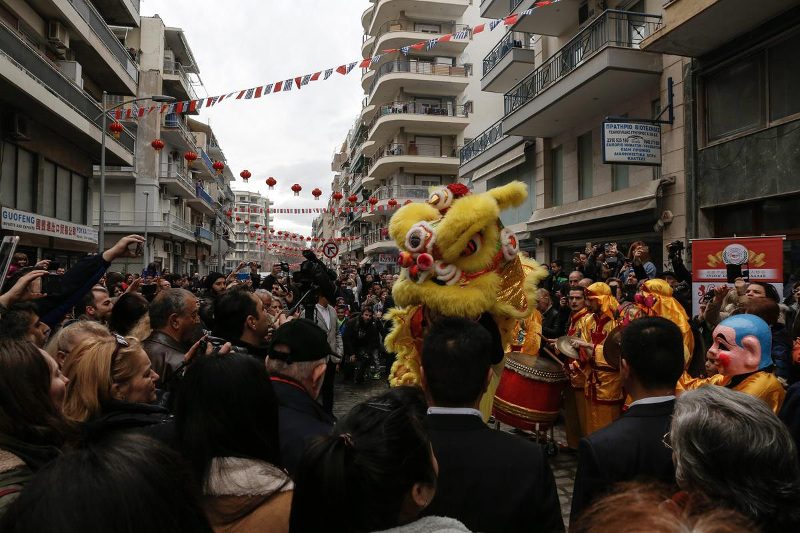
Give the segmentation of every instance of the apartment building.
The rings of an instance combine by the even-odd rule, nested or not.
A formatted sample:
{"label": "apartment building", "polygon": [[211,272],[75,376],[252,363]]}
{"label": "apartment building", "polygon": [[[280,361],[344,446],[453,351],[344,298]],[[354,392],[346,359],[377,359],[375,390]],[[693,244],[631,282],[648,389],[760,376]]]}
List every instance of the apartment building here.
{"label": "apartment building", "polygon": [[641,42],[641,48],[648,53],[674,54],[691,58],[685,84],[687,228],[689,237],[713,237],[786,235],[784,273],[794,273],[800,266],[800,231],[794,217],[800,207],[800,93],[800,75],[794,61],[800,52],[800,8],[795,1],[785,0],[750,4],[746,2],[704,0],[698,1],[676,0],[665,5],[663,25]]}
{"label": "apartment building", "polygon": [[269,231],[274,220],[268,211],[273,202],[266,197],[257,192],[241,190],[234,190],[233,194],[235,199],[231,218],[235,233],[234,246],[225,257],[225,265],[226,271],[235,269],[241,261],[255,262],[263,266],[262,270],[266,273],[269,271],[270,257],[269,246],[267,246]]}
{"label": "apartment building", "polygon": [[[124,261],[112,268],[135,271],[150,262],[176,273],[207,273],[219,256],[224,255],[231,240],[225,212],[233,197],[229,184],[234,178],[227,166],[220,174],[212,167],[214,160],[225,161],[216,138],[209,127],[188,117],[198,111],[187,113],[150,113],[140,118],[120,119],[136,140],[136,152],[133,164],[115,165],[107,162],[104,200],[106,245],[110,245],[123,235],[136,233],[149,235],[145,258]],[[180,28],[169,27],[158,17],[141,17],[139,27],[113,27],[117,37],[139,62],[139,81],[133,96],[144,101],[127,104],[131,96],[112,94],[109,106],[124,104],[137,110],[154,104],[148,97],[160,94],[181,101],[196,99],[195,85],[199,84],[199,67],[184,33]],[[99,224],[99,191],[94,187],[94,223]],[[157,138],[165,144],[161,150],[154,149],[151,144]],[[191,151],[197,158],[192,162],[184,156]],[[100,168],[95,167],[95,184],[100,179]]]}
{"label": "apartment building", "polygon": [[[491,126],[464,145],[460,176],[471,181],[476,190],[488,189],[518,179],[527,183],[531,194],[528,204],[504,214],[503,221],[515,229],[522,246],[544,262],[557,258],[570,262],[574,252],[584,249],[587,242],[628,244],[640,239],[649,245],[653,262],[662,263],[665,243],[686,238],[686,196],[684,116],[684,77],[691,64],[688,58],[641,49],[641,42],[663,25],[664,8],[660,0],[583,1],[566,0],[536,8],[532,16],[520,17],[502,33],[499,27],[495,48],[483,60],[482,89],[503,94],[503,104]],[[624,117],[632,122],[674,116],[673,123],[661,124],[661,166],[604,164],[602,141],[603,122],[609,117]],[[532,8],[533,0],[485,0],[480,7],[483,17],[500,18]],[[672,86],[672,114],[666,111]]]}
{"label": "apartment building", "polygon": [[[367,209],[338,216],[346,221],[338,231],[344,236],[360,236],[360,240],[342,243],[341,260],[350,263],[372,263],[380,270],[396,270],[396,249],[388,235],[388,221],[392,212],[384,210],[392,199],[402,206],[406,201],[427,201],[430,188],[454,183],[458,179],[460,151],[465,137],[472,130],[481,131],[485,126],[472,120],[478,108],[490,109],[492,100],[499,101],[499,96],[481,92],[473,61],[488,50],[487,43],[472,39],[471,29],[479,20],[478,5],[468,0],[374,0],[361,17],[364,34],[362,53],[363,58],[373,57],[386,49],[401,49],[442,35],[453,34],[453,38],[429,48],[414,49],[383,55],[362,72],[363,106],[341,148],[333,155],[332,170],[337,173],[333,191],[344,195],[338,205]],[[354,194],[358,201],[351,203],[346,199]]]}
{"label": "apartment building", "polygon": [[[92,226],[92,169],[100,159],[103,133],[101,129],[103,90],[125,97],[136,96],[139,79],[138,59],[126,49],[110,26],[119,24],[134,29],[140,25],[139,0],[115,0],[93,3],[88,0],[57,1],[0,0],[0,174],[0,203],[2,207],[2,236],[17,235],[21,237],[19,249],[32,257],[47,257],[69,267],[87,253],[98,249],[97,231]],[[106,159],[109,165],[132,167],[135,163],[137,150],[135,134],[126,129],[117,140],[109,135],[106,139]]]}

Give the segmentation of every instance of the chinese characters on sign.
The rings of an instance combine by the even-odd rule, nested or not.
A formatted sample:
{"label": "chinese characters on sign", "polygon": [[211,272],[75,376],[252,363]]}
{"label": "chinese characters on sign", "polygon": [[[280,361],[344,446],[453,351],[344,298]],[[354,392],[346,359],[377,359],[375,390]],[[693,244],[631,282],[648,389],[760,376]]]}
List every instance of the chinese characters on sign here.
{"label": "chinese characters on sign", "polygon": [[96,229],[66,221],[2,207],[2,228],[5,229],[37,234],[94,244],[98,243],[98,233]]}

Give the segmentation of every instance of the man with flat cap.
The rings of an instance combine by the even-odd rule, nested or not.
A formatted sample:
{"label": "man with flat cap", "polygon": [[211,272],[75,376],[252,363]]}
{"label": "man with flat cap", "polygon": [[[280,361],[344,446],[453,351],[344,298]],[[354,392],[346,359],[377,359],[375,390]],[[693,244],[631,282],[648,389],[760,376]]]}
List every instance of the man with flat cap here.
{"label": "man with flat cap", "polygon": [[267,366],[279,404],[279,433],[283,465],[289,473],[293,473],[306,447],[316,436],[328,434],[336,421],[335,417],[327,413],[317,402],[323,383],[331,350],[326,333],[311,320],[301,318],[290,321],[278,328],[274,333],[268,349]]}

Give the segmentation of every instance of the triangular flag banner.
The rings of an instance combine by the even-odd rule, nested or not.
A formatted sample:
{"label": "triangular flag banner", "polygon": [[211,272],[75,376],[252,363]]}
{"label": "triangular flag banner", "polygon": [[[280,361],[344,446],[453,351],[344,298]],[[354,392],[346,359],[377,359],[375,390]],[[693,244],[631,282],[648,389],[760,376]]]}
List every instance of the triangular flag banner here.
{"label": "triangular flag banner", "polygon": [[345,74],[347,74],[347,67],[346,65],[342,65],[336,68],[336,72],[337,72],[344,75]]}
{"label": "triangular flag banner", "polygon": [[324,75],[324,80],[326,80],[330,77],[334,70],[333,68],[325,70]]}
{"label": "triangular flag banner", "polygon": [[273,84],[268,84],[264,86],[264,95],[269,94],[272,92]]}
{"label": "triangular flag banner", "polygon": [[483,32],[485,28],[485,24],[480,24],[473,29],[473,35],[475,35]]}
{"label": "triangular flag banner", "polygon": [[317,81],[319,78],[321,74],[321,70],[320,72],[317,72],[312,75],[311,76],[310,80],[313,81]]}
{"label": "triangular flag banner", "polygon": [[276,93],[281,91],[283,82],[279,82],[281,81],[274,83],[274,92]]}
{"label": "triangular flag banner", "polygon": [[518,20],[519,16],[518,14],[514,14],[507,16],[504,20],[504,24],[507,25],[511,25],[516,24],[517,20]]}

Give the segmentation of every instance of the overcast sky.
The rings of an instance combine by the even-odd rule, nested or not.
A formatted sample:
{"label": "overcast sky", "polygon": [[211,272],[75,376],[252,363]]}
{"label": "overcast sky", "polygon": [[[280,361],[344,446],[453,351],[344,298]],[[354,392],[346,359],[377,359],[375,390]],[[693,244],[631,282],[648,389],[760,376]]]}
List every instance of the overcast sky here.
{"label": "overcast sky", "polygon": [[[213,96],[296,77],[359,60],[363,32],[359,18],[370,3],[364,0],[229,0],[222,2],[179,0],[141,0],[141,16],[159,15],[167,26],[183,28],[198,65],[205,90],[198,88],[198,95]],[[258,191],[274,200],[276,208],[325,207],[333,175],[329,167],[334,149],[341,145],[361,108],[363,93],[360,84],[360,69],[356,68],[348,75],[334,74],[326,81],[313,82],[299,91],[295,89],[255,100],[231,100],[201,111],[196,118],[211,125],[237,180],[231,188]],[[274,228],[309,234],[313,215],[275,215]],[[268,191],[264,180],[271,175],[279,182],[274,191]],[[311,190],[317,186],[325,192],[319,202],[312,199]],[[253,174],[247,185],[237,175],[246,168]],[[303,187],[300,198],[294,197],[290,188],[296,182]]]}

